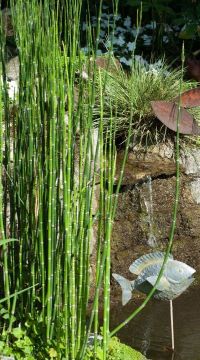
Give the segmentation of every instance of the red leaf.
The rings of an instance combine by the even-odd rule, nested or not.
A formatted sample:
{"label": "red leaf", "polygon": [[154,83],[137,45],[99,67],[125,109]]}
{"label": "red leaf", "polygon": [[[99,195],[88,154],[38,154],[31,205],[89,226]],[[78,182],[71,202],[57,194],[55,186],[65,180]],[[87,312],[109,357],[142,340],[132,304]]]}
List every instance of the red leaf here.
{"label": "red leaf", "polygon": [[[200,106],[200,88],[197,88],[193,89],[183,92],[180,97],[181,101],[181,106],[185,108],[195,107]],[[174,99],[174,100],[177,104],[179,101],[179,96]]]}
{"label": "red leaf", "polygon": [[[172,102],[160,101],[152,101],[151,104],[153,110],[158,119],[171,130],[176,131],[177,129],[178,106],[174,103]],[[188,111],[183,108],[181,108],[180,113],[179,128],[179,132],[183,134],[189,134],[187,135],[194,134],[200,134],[200,128],[194,119],[192,115],[188,113]]]}

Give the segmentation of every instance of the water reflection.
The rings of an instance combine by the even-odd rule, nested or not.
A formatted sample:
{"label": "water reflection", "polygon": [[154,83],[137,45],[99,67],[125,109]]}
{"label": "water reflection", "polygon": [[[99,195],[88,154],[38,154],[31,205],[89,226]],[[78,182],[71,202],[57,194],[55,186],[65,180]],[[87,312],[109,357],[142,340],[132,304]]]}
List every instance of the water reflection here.
{"label": "water reflection", "polygon": [[[130,345],[139,350],[150,359],[155,360],[200,360],[200,288],[192,288],[173,302],[174,308],[175,351],[174,355],[170,350],[171,346],[170,317],[169,302],[152,300],[140,314],[118,333],[119,338],[125,343]],[[111,328],[113,328],[128,316],[135,307],[135,304],[131,303],[124,307],[120,305],[114,307],[111,312]]]}

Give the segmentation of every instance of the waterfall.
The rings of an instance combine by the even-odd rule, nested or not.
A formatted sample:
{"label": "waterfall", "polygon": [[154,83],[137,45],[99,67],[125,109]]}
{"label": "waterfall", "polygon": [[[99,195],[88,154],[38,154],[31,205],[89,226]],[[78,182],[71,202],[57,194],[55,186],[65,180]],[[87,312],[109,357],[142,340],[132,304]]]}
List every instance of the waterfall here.
{"label": "waterfall", "polygon": [[143,188],[140,192],[140,195],[143,205],[142,207],[145,213],[145,217],[143,214],[143,221],[145,229],[145,231],[147,235],[147,241],[149,246],[153,248],[157,247],[157,241],[154,228],[154,224],[153,203],[153,198],[152,185],[152,181],[151,176],[148,176]]}

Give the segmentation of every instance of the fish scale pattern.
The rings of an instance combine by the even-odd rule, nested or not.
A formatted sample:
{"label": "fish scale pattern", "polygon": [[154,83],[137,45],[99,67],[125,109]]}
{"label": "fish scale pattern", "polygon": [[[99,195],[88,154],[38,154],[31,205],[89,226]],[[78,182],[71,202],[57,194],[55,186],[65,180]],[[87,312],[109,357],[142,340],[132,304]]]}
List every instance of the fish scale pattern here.
{"label": "fish scale pattern", "polygon": [[[156,252],[152,253],[146,254],[136,260],[130,265],[129,269],[133,274],[138,275],[148,266],[148,267],[152,265],[152,266],[157,264],[155,263],[162,263],[164,258],[164,256],[163,252]],[[173,257],[170,253],[168,259],[173,259]]]}

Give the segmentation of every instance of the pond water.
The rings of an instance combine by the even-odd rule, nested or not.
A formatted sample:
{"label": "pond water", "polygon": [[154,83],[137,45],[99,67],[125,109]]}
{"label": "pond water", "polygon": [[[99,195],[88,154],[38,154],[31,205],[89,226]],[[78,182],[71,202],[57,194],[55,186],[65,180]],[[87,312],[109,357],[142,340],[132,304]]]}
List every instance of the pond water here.
{"label": "pond water", "polygon": [[[173,301],[174,313],[175,348],[175,354],[170,351],[171,341],[170,318],[169,302],[154,300],[150,301],[140,314],[139,314],[120,331],[117,334],[121,341],[141,351],[148,359],[157,360],[200,360],[200,287],[190,288],[185,294],[184,292],[180,297]],[[137,306],[132,302],[131,302],[123,308],[120,300],[120,304],[113,307],[111,311],[111,329],[112,329],[127,317],[133,310]]]}

